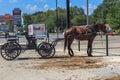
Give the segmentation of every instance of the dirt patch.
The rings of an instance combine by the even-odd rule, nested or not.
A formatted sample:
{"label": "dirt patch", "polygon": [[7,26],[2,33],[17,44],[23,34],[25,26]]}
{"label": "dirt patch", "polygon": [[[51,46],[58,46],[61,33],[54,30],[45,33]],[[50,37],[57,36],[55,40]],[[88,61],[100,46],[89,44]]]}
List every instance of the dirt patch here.
{"label": "dirt patch", "polygon": [[64,58],[52,58],[48,60],[48,61],[41,64],[38,64],[28,68],[33,69],[44,69],[55,68],[59,69],[57,68],[62,69],[63,68],[73,70],[71,69],[76,69],[85,68],[83,69],[90,68],[98,68],[106,66],[102,63],[100,62],[102,62],[102,58],[97,58],[93,57],[95,58],[89,57],[66,57],[68,58],[62,57]]}
{"label": "dirt patch", "polygon": [[106,79],[104,80],[120,80],[120,75],[116,76]]}

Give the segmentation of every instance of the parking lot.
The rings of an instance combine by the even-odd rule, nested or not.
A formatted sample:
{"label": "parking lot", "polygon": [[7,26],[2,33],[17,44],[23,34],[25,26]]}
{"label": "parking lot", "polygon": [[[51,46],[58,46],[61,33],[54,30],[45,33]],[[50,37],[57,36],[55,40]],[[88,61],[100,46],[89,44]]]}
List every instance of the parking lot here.
{"label": "parking lot", "polygon": [[[72,48],[74,51],[75,55],[74,57],[70,57],[67,52],[67,49],[65,53],[63,51],[63,47],[64,43],[63,41],[59,42],[55,48],[56,48],[56,53],[54,57],[49,59],[42,59],[38,53],[34,50],[27,50],[19,55],[15,60],[9,61],[4,60],[0,55],[0,79],[3,80],[119,80],[120,70],[120,44],[119,39],[120,41],[120,36],[109,36],[109,56],[106,56],[106,47],[105,36],[102,37],[102,38],[99,36],[97,36],[94,41],[93,44],[93,56],[95,57],[87,57],[86,48],[87,50],[87,41],[81,41],[80,51],[78,51],[78,41],[74,41],[73,45],[72,43]],[[19,43],[22,44],[26,44],[26,39],[22,36]],[[1,37],[0,42],[1,45],[5,43],[6,42],[4,38],[2,38]],[[49,39],[52,41],[54,41],[54,40],[56,36],[54,36],[54,38]],[[42,42],[39,39],[38,43]],[[62,35],[59,37],[63,37]],[[52,33],[51,37],[53,35]]]}

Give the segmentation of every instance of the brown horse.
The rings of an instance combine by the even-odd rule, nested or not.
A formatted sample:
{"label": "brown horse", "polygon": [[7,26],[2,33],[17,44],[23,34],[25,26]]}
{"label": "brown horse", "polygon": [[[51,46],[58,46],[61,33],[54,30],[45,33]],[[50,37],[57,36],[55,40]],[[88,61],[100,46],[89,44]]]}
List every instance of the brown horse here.
{"label": "brown horse", "polygon": [[97,24],[95,25],[78,26],[74,26],[69,28],[65,30],[64,37],[65,37],[64,48],[64,53],[67,45],[68,49],[68,52],[70,56],[74,56],[74,53],[72,49],[71,50],[71,45],[74,40],[74,39],[81,40],[88,40],[88,44],[87,51],[88,56],[92,56],[91,52],[92,54],[92,45],[93,41],[97,34],[97,32],[101,31],[105,33],[106,33],[106,28],[105,24]]}

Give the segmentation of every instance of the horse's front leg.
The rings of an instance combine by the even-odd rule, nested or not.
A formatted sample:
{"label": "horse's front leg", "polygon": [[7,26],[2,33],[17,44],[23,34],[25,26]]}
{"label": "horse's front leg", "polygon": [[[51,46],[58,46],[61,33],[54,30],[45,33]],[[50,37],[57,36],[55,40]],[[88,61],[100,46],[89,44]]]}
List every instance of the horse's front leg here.
{"label": "horse's front leg", "polygon": [[91,55],[92,51],[92,41],[90,40],[88,40],[88,44],[87,51],[88,56],[92,56],[92,53]]}

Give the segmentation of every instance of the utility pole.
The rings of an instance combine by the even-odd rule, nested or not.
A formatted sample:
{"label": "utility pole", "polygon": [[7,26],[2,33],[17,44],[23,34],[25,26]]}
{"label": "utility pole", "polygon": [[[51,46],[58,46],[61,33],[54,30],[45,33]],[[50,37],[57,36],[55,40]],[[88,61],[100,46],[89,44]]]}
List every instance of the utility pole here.
{"label": "utility pole", "polygon": [[70,2],[69,0],[66,0],[66,4],[67,12],[67,23],[66,27],[69,28],[70,26],[70,4],[69,6]]}
{"label": "utility pole", "polygon": [[86,4],[87,16],[87,25],[89,25],[89,7],[88,0],[86,0]]}
{"label": "utility pole", "polygon": [[58,29],[58,0],[56,0],[56,20],[57,32],[57,37],[58,39],[59,35],[58,32],[59,34]]}

